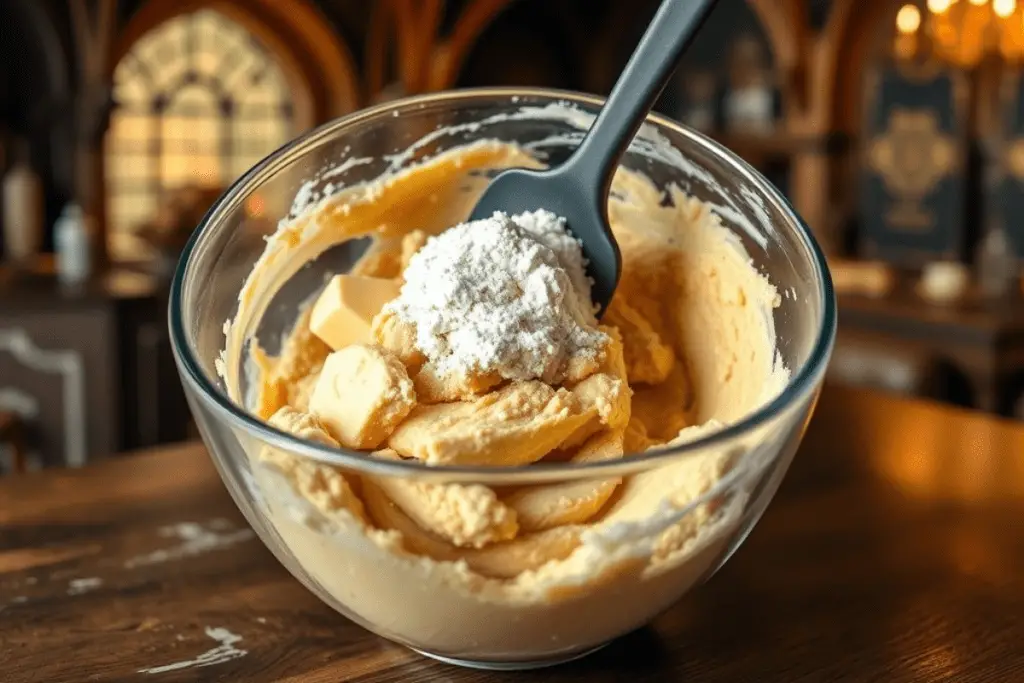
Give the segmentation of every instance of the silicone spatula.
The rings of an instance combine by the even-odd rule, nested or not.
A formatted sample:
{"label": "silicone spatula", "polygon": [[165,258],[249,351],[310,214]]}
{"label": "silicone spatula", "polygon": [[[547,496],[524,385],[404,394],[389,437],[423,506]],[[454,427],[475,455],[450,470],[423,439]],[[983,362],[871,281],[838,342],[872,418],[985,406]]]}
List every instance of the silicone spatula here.
{"label": "silicone spatula", "polygon": [[582,243],[582,251],[588,262],[588,273],[593,280],[592,297],[601,316],[614,294],[621,273],[621,255],[609,225],[607,207],[612,178],[622,155],[671,76],[679,57],[709,12],[716,0],[663,0],[658,10],[598,115],[578,147],[566,161],[557,167],[541,171],[522,169],[506,170],[493,179],[474,208],[471,219],[489,218],[497,210],[510,215],[545,208],[567,219],[567,227]]}

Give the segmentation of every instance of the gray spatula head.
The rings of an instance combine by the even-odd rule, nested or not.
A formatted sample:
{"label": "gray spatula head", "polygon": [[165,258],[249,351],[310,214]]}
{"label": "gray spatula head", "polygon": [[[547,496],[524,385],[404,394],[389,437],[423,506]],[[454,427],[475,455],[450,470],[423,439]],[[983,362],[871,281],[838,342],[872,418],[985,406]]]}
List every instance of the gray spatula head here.
{"label": "gray spatula head", "polygon": [[607,216],[607,195],[599,196],[600,188],[581,180],[580,174],[574,173],[570,163],[545,171],[514,169],[503,172],[491,182],[473,210],[472,219],[486,218],[499,211],[512,215],[543,208],[565,218],[572,234],[581,241],[583,255],[588,260],[587,271],[593,282],[591,297],[602,313],[613,295],[621,274],[621,258],[618,246],[611,232]]}
{"label": "gray spatula head", "polygon": [[621,255],[608,223],[607,204],[612,177],[622,155],[669,79],[681,53],[708,13],[715,0],[664,0],[594,123],[573,155],[561,166],[545,171],[514,169],[503,172],[491,182],[471,214],[473,220],[491,217],[496,210],[511,215],[545,208],[566,219],[568,228],[582,243],[582,251],[588,262],[588,273],[593,280],[592,297],[600,315],[604,313],[615,291],[621,272]]}

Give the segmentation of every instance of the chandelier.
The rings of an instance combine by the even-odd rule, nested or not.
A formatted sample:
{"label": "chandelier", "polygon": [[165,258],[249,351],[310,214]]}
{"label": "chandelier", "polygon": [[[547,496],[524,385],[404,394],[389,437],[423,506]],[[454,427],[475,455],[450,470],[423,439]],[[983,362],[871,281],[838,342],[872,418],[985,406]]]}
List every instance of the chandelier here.
{"label": "chandelier", "polygon": [[933,55],[941,61],[963,68],[972,68],[990,55],[1009,62],[1024,62],[1024,0],[927,0],[922,8],[918,3],[909,3],[902,6],[896,16],[896,32],[895,51],[898,58],[911,58],[924,54]]}

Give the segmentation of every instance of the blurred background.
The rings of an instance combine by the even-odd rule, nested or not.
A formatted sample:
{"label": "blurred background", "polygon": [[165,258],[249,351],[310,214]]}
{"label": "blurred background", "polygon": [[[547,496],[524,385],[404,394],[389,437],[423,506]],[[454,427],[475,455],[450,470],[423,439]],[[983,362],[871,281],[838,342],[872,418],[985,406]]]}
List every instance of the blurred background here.
{"label": "blurred background", "polygon": [[[370,104],[408,94],[466,86],[534,84],[606,94],[658,4],[650,0],[0,0],[0,446],[0,472],[80,464],[117,453],[193,437],[166,335],[166,288],[178,251],[212,201],[231,181],[268,153],[311,126]],[[658,105],[659,110],[718,139],[758,168],[789,196],[828,253],[839,293],[840,333],[829,382],[875,387],[1024,419],[1024,86],[1024,5],[1010,0],[721,0]],[[254,204],[252,218],[277,221]]]}

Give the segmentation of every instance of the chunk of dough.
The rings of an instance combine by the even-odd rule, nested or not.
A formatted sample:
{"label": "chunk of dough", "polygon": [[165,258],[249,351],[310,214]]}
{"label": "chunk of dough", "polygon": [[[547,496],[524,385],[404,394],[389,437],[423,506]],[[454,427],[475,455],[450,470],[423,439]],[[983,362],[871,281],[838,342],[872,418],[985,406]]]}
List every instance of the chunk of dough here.
{"label": "chunk of dough", "polygon": [[254,411],[261,419],[267,420],[281,407],[290,404],[294,406],[294,391],[304,378],[318,371],[331,350],[329,346],[311,332],[309,326],[312,307],[305,306],[287,337],[277,357],[268,356],[255,339],[249,349],[250,360],[259,370],[258,376],[262,379],[256,388]]}
{"label": "chunk of dough", "polygon": [[591,419],[559,446],[564,450],[578,446],[603,428],[615,430],[624,429],[630,419],[632,393],[627,381],[622,338],[616,329],[602,326],[601,330],[607,334],[610,340],[606,348],[604,360],[596,373],[572,387],[573,395],[577,397],[583,411],[595,415]]}
{"label": "chunk of dough", "polygon": [[306,376],[294,382],[288,389],[288,405],[300,411],[309,412],[309,401],[318,380],[323,364],[315,368]]}
{"label": "chunk of dough", "polygon": [[[503,502],[515,511],[521,529],[525,531],[537,531],[569,524],[584,523],[598,513],[611,497],[621,482],[621,476],[599,480],[587,480],[523,487],[503,497]],[[572,463],[583,463],[620,458],[623,454],[623,430],[601,432],[587,440],[572,459]]]}
{"label": "chunk of dough", "polygon": [[[479,548],[491,543],[513,539],[518,531],[515,512],[499,500],[497,495],[488,487],[477,484],[437,484],[386,476],[376,476],[371,479],[401,510],[420,526],[457,546]],[[393,450],[374,452],[375,457],[390,459],[400,458]]]}
{"label": "chunk of dough", "polygon": [[597,353],[575,356],[568,360],[563,381],[567,384],[574,384],[590,376],[597,371],[604,359],[605,350],[601,349]]}
{"label": "chunk of dough", "polygon": [[653,445],[663,443],[675,437],[680,430],[694,423],[694,412],[696,408],[695,395],[684,362],[676,362],[667,381],[657,385],[644,385],[636,388],[632,401],[633,415],[644,425],[646,434]]}
{"label": "chunk of dough", "polygon": [[402,237],[400,258],[401,268],[403,274],[412,258],[425,244],[428,238],[425,232],[418,230],[414,230]]}
{"label": "chunk of dough", "polygon": [[432,465],[471,465],[504,466],[527,464],[538,460],[556,447],[590,418],[590,414],[581,412],[578,400],[568,390],[552,388],[538,381],[514,383],[471,402],[418,406],[390,437],[389,446],[403,456],[415,458]]}
{"label": "chunk of dough", "polygon": [[330,354],[324,364],[309,402],[310,411],[317,415],[336,439],[346,447],[364,449],[375,448],[385,441],[399,423],[410,413],[416,402],[413,384],[401,362],[385,350],[372,346],[352,345]]}
{"label": "chunk of dough", "polygon": [[376,316],[372,323],[372,335],[374,343],[387,350],[397,357],[411,374],[416,371],[427,361],[423,353],[419,351],[416,345],[416,326],[402,320],[392,312],[386,309]]}
{"label": "chunk of dough", "polygon": [[400,277],[402,268],[401,259],[401,245],[398,239],[394,238],[383,239],[378,237],[369,248],[352,267],[349,274],[367,277],[390,279]]}
{"label": "chunk of dough", "polygon": [[284,406],[279,409],[268,419],[268,423],[280,430],[302,439],[315,442],[334,447],[338,447],[338,442],[332,437],[323,422],[315,415],[295,409],[289,406]]}
{"label": "chunk of dough", "polygon": [[397,531],[402,535],[403,546],[412,553],[429,557],[435,560],[453,562],[464,561],[471,571],[484,576],[506,579],[515,578],[524,572],[536,569],[553,560],[565,560],[579,545],[580,526],[562,526],[535,534],[530,534],[505,542],[497,543],[478,549],[459,549],[417,526],[415,522],[387,497],[385,493],[373,482],[366,480],[364,484],[364,497],[369,512],[375,523],[382,528]]}
{"label": "chunk of dough", "polygon": [[453,402],[457,401],[474,399],[484,394],[502,382],[501,376],[496,372],[492,372],[481,374],[457,375],[453,374],[441,375],[437,372],[436,366],[428,360],[414,377],[414,384],[419,402],[425,404]]}
{"label": "chunk of dough", "polygon": [[[285,451],[267,446],[260,451],[260,460],[276,468],[284,477],[290,481],[297,492],[307,499],[321,512],[328,515],[341,511],[346,511],[363,524],[367,523],[364,505],[353,491],[348,481],[339,469],[294,455]],[[284,405],[267,420],[272,426],[301,438],[334,447],[338,447],[338,442],[332,438],[321,421],[315,416]]]}
{"label": "chunk of dough", "polygon": [[658,384],[667,379],[676,361],[672,347],[665,343],[649,321],[637,310],[631,306],[621,296],[613,298],[604,318],[604,323],[617,327],[621,333],[624,344],[626,367],[628,371],[628,378],[631,383]]}
{"label": "chunk of dough", "polygon": [[634,414],[627,425],[624,436],[624,450],[629,453],[641,453],[656,445],[648,436],[645,424]]}

